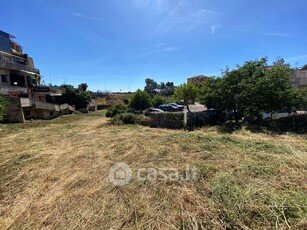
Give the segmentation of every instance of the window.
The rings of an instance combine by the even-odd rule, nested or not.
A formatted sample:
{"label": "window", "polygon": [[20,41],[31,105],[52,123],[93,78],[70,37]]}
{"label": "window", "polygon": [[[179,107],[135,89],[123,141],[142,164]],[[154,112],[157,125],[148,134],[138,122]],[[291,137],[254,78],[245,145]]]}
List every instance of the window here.
{"label": "window", "polygon": [[2,83],[6,83],[7,81],[6,75],[1,75],[1,79]]}
{"label": "window", "polygon": [[11,87],[12,86],[26,87],[25,77],[21,75],[15,74],[10,74]]}

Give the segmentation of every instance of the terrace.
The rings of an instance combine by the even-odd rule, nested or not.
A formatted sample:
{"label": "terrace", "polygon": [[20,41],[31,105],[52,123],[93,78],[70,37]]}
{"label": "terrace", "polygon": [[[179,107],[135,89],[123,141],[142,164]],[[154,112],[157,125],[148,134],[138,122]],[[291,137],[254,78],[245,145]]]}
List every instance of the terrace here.
{"label": "terrace", "polygon": [[28,64],[28,59],[15,55],[3,52],[0,51],[0,68],[4,68],[13,70],[17,70],[26,71],[37,74],[40,74],[39,70],[35,68],[30,67]]}

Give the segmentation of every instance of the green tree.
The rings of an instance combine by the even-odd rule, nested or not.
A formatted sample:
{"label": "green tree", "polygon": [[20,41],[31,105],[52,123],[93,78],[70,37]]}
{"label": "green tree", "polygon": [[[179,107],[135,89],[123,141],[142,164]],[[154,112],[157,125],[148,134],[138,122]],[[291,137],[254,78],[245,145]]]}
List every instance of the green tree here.
{"label": "green tree", "polygon": [[258,110],[267,111],[272,112],[284,108],[299,107],[303,101],[303,98],[299,91],[292,86],[290,82],[291,76],[291,69],[287,66],[277,65],[265,71],[265,75],[261,78],[259,78],[256,84],[255,91],[257,95],[257,100],[253,103]]}
{"label": "green tree", "polygon": [[299,91],[300,94],[302,99],[302,103],[298,106],[298,109],[303,110],[307,110],[307,87],[303,87],[305,88],[300,88]]}
{"label": "green tree", "polygon": [[163,97],[159,95],[155,95],[152,100],[152,103],[154,107],[158,107],[158,106],[166,103],[166,99]]}
{"label": "green tree", "polygon": [[198,92],[196,87],[195,86],[195,85],[189,83],[187,84],[183,83],[185,84],[182,84],[178,87],[176,89],[174,93],[174,98],[178,100],[183,100],[185,105],[186,105],[189,112],[190,112],[189,107],[189,103],[194,103],[196,100],[198,96]]}
{"label": "green tree", "polygon": [[141,110],[141,111],[146,109],[152,106],[151,99],[150,95],[145,91],[141,91],[139,88],[134,95],[130,98],[130,102],[129,105],[130,107],[135,109],[136,110]]}
{"label": "green tree", "polygon": [[145,83],[146,85],[144,89],[144,91],[145,91],[150,94],[155,92],[156,89],[158,89],[158,85],[157,82],[152,79],[148,78],[146,80],[145,78]]}
{"label": "green tree", "polygon": [[88,85],[87,83],[81,83],[79,86],[81,87],[82,91],[85,91],[83,92],[87,91]]}
{"label": "green tree", "polygon": [[75,105],[77,110],[80,109],[87,108],[87,106],[90,102],[91,101],[91,97],[90,93],[86,91],[87,92],[81,92],[76,94],[76,98],[74,104]]}
{"label": "green tree", "polygon": [[291,70],[288,66],[284,65],[282,59],[276,61],[274,67],[267,67],[267,58],[263,58],[258,61],[249,61],[233,70],[226,69],[222,78],[211,80],[201,91],[202,97],[204,102],[208,108],[214,108],[222,110],[232,110],[237,123],[244,115],[254,115],[259,116],[262,111],[273,111],[287,107],[292,107],[297,105],[302,102],[302,97],[298,92],[290,83]]}
{"label": "green tree", "polygon": [[76,95],[76,91],[72,85],[66,84],[65,85],[61,85],[61,87],[64,91],[64,92],[61,98],[61,103],[66,103],[72,105],[74,105],[77,96]]}
{"label": "green tree", "polygon": [[2,121],[5,114],[5,107],[6,101],[4,97],[0,96],[0,121]]}
{"label": "green tree", "polygon": [[176,87],[175,87],[173,82],[168,82],[164,85],[166,86],[162,89],[161,87],[161,94],[164,96],[172,96],[174,94]]}
{"label": "green tree", "polygon": [[64,93],[62,96],[61,101],[61,103],[67,103],[71,105],[75,105],[77,110],[79,109],[86,108],[88,104],[89,104],[91,100],[91,96],[90,92],[86,91],[80,92],[71,85],[62,85],[61,88],[63,88],[65,92]]}

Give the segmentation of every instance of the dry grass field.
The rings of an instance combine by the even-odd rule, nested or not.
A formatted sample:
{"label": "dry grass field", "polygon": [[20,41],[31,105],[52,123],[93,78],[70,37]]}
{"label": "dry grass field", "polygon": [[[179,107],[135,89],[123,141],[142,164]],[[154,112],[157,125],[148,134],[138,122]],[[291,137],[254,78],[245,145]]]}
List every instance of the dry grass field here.
{"label": "dry grass field", "polygon": [[[0,125],[0,229],[290,229],[307,229],[307,135],[258,133],[253,133],[244,129],[230,134],[220,133],[216,127],[205,128],[190,132],[179,130],[153,129],[136,125],[126,126],[110,126],[102,111],[86,115],[80,114],[65,116],[49,121],[29,121],[24,124],[8,124]],[[125,162],[133,169],[146,167],[161,168],[171,167],[183,172],[187,164],[198,168],[196,180],[184,181],[141,181],[134,179],[128,184],[121,187],[113,185],[108,178],[109,169],[115,162]]]}

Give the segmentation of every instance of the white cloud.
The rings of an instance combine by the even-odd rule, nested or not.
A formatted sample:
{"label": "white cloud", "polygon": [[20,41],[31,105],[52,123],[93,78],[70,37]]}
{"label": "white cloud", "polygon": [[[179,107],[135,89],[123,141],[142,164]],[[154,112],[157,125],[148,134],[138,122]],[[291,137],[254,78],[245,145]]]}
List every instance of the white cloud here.
{"label": "white cloud", "polygon": [[180,47],[169,46],[165,43],[160,43],[156,45],[156,49],[155,52],[172,52],[176,51],[180,49]]}
{"label": "white cloud", "polygon": [[268,32],[263,33],[263,32],[249,30],[247,29],[243,29],[239,28],[241,29],[235,29],[236,32],[250,33],[255,34],[267,36],[277,37],[281,37],[296,38],[296,36],[291,34],[282,33]]}
{"label": "white cloud", "polygon": [[290,37],[295,38],[296,36],[290,34],[276,33],[264,33],[264,35],[268,36],[283,37]]}
{"label": "white cloud", "polygon": [[[161,21],[157,26],[156,30],[160,33],[167,33],[173,31],[182,31],[189,32],[201,26],[205,25],[215,33],[217,28],[218,27],[214,25],[220,17],[220,13],[216,11],[204,8],[196,9],[192,9],[186,5],[183,1],[181,1],[171,9],[169,12]],[[213,25],[212,29],[211,25]]]}

